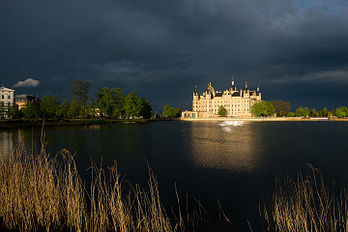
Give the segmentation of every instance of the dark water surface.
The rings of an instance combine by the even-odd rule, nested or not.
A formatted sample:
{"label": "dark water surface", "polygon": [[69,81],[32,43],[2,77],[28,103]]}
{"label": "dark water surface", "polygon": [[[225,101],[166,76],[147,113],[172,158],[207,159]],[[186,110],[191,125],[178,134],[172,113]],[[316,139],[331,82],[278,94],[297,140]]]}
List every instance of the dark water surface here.
{"label": "dark water surface", "polygon": [[[295,175],[299,169],[305,170],[305,162],[311,162],[315,167],[325,168],[331,178],[341,182],[348,179],[348,122],[246,122],[241,126],[221,125],[221,122],[190,122],[173,121],[136,124],[120,124],[96,126],[46,128],[48,143],[47,150],[54,153],[64,148],[76,153],[76,159],[82,176],[88,178],[90,163],[90,158],[99,161],[102,157],[104,165],[112,165],[113,160],[117,160],[121,174],[126,175],[126,179],[142,184],[147,183],[147,160],[158,178],[161,192],[161,197],[166,205],[175,204],[174,182],[183,198],[186,193],[200,200],[204,207],[213,215],[217,212],[217,198],[222,203],[225,212],[230,218],[233,224],[242,231],[247,231],[246,219],[255,224],[258,213],[259,202],[270,198],[273,188],[274,180],[277,175]],[[40,128],[15,130],[0,130],[0,143],[2,150],[11,150],[17,143],[23,143],[28,147],[39,147]]]}

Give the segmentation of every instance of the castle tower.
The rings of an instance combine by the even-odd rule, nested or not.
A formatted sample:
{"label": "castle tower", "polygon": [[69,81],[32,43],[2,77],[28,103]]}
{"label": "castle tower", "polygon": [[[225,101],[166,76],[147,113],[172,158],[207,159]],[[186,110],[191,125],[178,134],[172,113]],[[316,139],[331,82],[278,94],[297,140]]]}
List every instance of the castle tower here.
{"label": "castle tower", "polygon": [[236,91],[237,91],[234,80],[234,77],[232,76],[231,86],[230,91],[232,93]]}
{"label": "castle tower", "polygon": [[199,98],[197,90],[197,85],[195,85],[195,89],[193,93],[192,109],[193,111],[197,111],[198,110]]}

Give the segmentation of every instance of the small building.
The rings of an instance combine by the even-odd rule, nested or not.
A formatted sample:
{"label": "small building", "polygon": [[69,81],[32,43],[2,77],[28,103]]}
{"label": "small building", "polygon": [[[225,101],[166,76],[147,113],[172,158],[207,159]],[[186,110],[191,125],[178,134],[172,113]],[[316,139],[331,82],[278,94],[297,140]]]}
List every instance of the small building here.
{"label": "small building", "polygon": [[9,114],[9,108],[15,104],[15,98],[14,96],[15,90],[3,87],[5,86],[3,84],[0,88],[0,118],[3,118],[8,119],[9,117],[8,112]]}
{"label": "small building", "polygon": [[18,107],[18,110],[21,110],[26,104],[30,102],[30,103],[34,103],[36,105],[40,105],[41,100],[38,97],[25,94],[15,95],[15,102]]}
{"label": "small building", "polygon": [[238,90],[232,77],[231,86],[227,89],[223,91],[218,91],[213,88],[211,81],[208,85],[207,90],[200,95],[199,95],[196,87],[193,93],[192,106],[192,111],[182,111],[182,119],[209,119],[219,118],[218,111],[221,106],[225,108],[227,112],[227,117],[232,118],[243,118],[252,117],[251,109],[255,103],[261,101],[261,93],[259,87],[255,90],[250,90],[246,81],[245,84],[244,89],[240,89]]}

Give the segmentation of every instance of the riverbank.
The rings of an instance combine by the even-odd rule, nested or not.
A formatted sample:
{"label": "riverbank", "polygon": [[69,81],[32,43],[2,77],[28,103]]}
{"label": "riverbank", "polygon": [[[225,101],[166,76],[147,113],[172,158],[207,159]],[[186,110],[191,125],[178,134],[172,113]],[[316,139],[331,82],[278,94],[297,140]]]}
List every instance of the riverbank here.
{"label": "riverbank", "polygon": [[347,121],[348,123],[348,119],[346,118],[329,118],[331,119],[325,118],[311,118],[291,117],[269,117],[255,118],[257,117],[251,118],[235,118],[221,117],[219,118],[199,119],[189,119],[187,118],[183,119],[180,120],[184,121]]}
{"label": "riverbank", "polygon": [[55,120],[49,119],[51,120],[34,119],[36,120],[0,120],[0,129],[12,128],[33,127],[41,127],[44,122],[45,127],[49,127],[70,126],[79,126],[98,125],[109,124],[122,123],[127,124],[142,123],[146,123],[151,121],[152,120],[144,119],[122,119],[117,120],[111,119],[75,119],[59,120]]}

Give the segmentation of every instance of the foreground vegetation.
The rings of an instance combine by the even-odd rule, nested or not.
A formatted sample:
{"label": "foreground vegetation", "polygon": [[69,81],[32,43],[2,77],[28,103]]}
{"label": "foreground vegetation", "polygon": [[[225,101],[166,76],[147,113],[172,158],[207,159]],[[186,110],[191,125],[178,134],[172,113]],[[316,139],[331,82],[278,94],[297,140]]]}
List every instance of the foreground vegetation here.
{"label": "foreground vegetation", "polygon": [[[154,174],[149,167],[149,173],[148,184],[146,188],[125,181],[118,172],[116,160],[112,166],[104,168],[92,165],[91,169],[92,175],[91,183],[87,185],[83,182],[77,170],[73,155],[66,149],[61,150],[56,156],[50,157],[43,147],[39,154],[34,154],[21,148],[14,151],[10,154],[1,153],[0,166],[0,230],[15,231],[159,231],[167,232],[176,231],[231,231],[232,225],[222,210],[221,204],[219,214],[228,225],[227,229],[220,227],[207,227],[206,212],[197,200],[197,210],[189,209],[187,200],[186,207],[182,207],[180,197],[175,190],[178,205],[168,211],[161,202],[158,184]],[[308,232],[312,231],[321,232],[348,232],[348,193],[345,189],[340,192],[326,184],[323,171],[307,163],[311,175],[305,176],[300,173],[296,179],[288,177],[283,180],[276,180],[275,190],[270,201],[265,202],[264,207],[260,209],[261,223],[260,228],[253,228],[247,220],[249,231],[295,232],[299,231]]]}
{"label": "foreground vegetation", "polygon": [[149,176],[147,189],[143,189],[139,185],[125,184],[117,171],[117,162],[106,169],[92,167],[92,182],[88,191],[80,177],[72,154],[63,148],[56,157],[49,157],[43,149],[39,155],[26,152],[20,148],[0,160],[0,230],[25,231],[108,231],[184,231],[189,228],[193,229],[201,217],[199,212],[192,212],[184,216],[180,208],[169,216],[161,203],[157,180],[149,167]]}
{"label": "foreground vegetation", "polygon": [[273,194],[271,204],[265,206],[263,214],[265,221],[264,231],[283,232],[330,232],[348,232],[348,193],[345,188],[341,191],[336,190],[334,185],[330,187],[324,177],[326,171],[313,167],[311,163],[306,163],[311,173],[309,176],[303,176],[300,172],[296,179],[288,177],[283,180],[277,180],[274,193]]}

